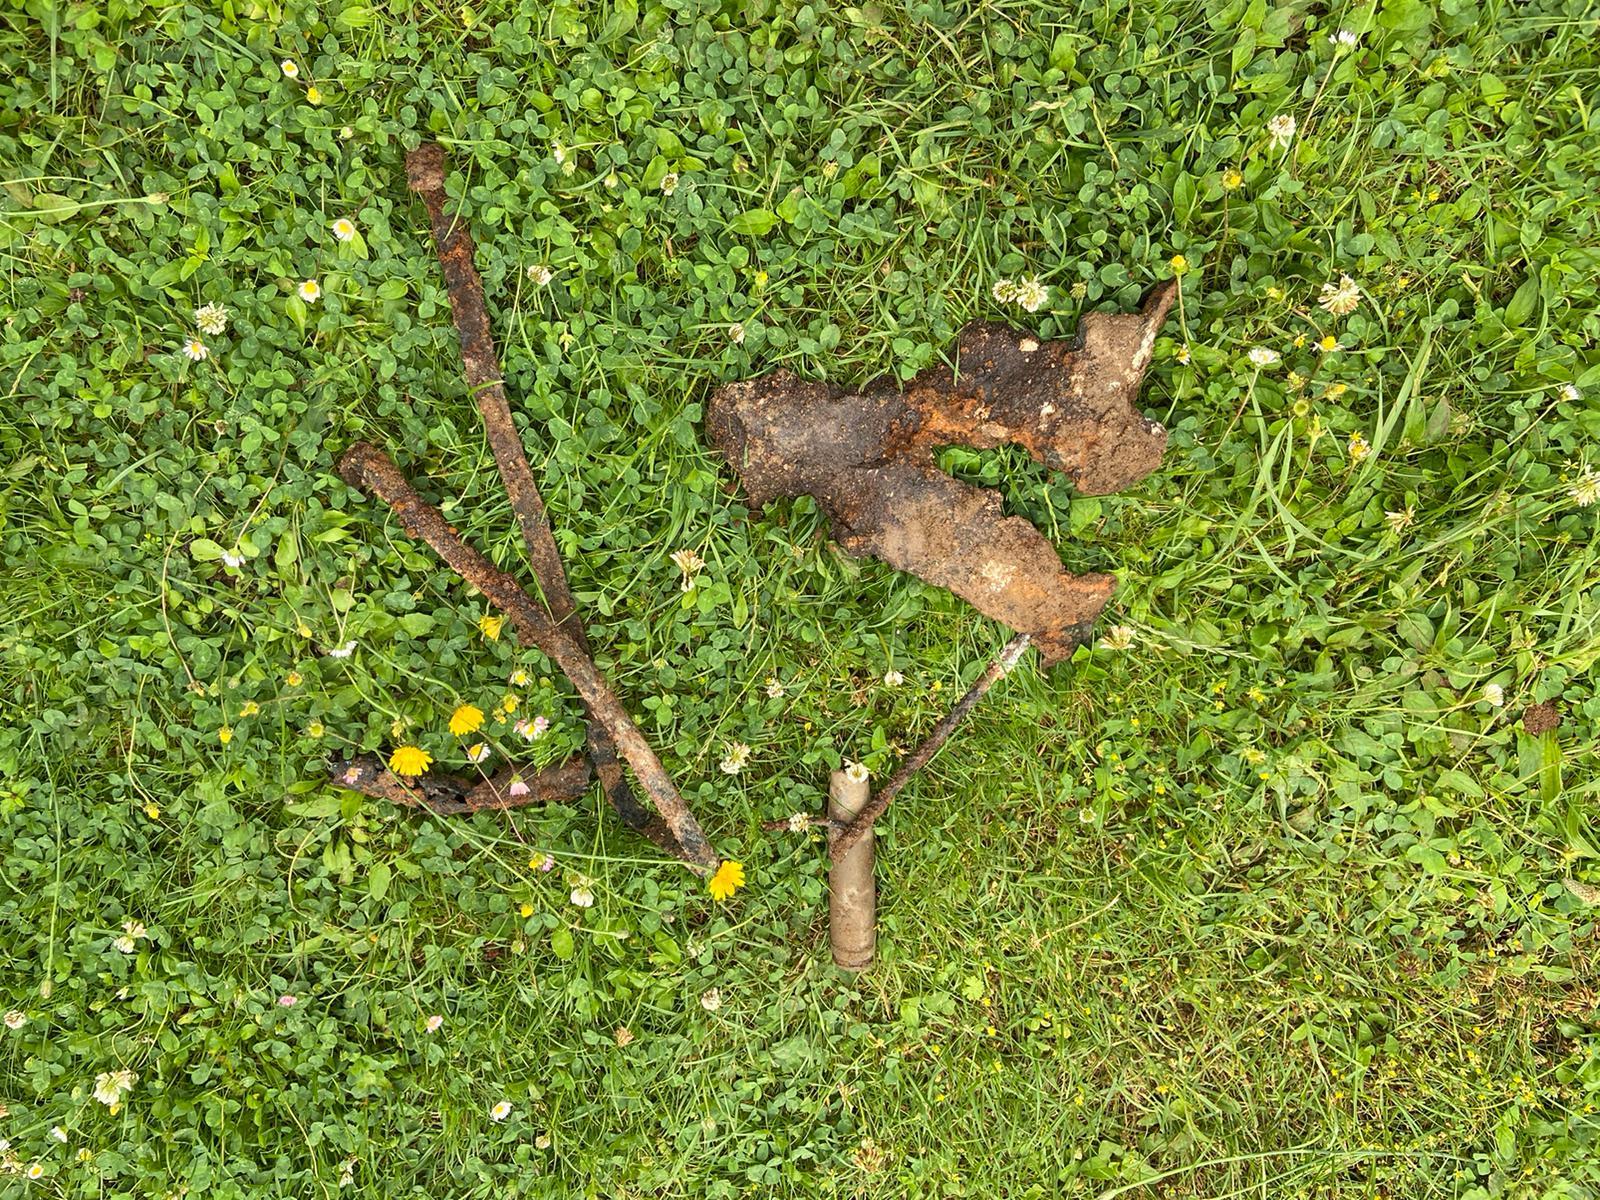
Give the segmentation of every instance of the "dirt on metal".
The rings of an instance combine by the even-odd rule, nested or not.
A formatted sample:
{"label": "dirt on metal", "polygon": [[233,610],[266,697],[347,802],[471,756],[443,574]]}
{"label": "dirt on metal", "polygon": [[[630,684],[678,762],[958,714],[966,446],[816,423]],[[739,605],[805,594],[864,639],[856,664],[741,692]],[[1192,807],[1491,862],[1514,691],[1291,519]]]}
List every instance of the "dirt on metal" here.
{"label": "dirt on metal", "polygon": [[854,391],[804,381],[785,369],[720,387],[710,398],[707,433],[737,472],[753,505],[805,494],[814,497],[832,520],[834,537],[849,553],[875,557],[959,595],[982,612],[1032,639],[1046,665],[1062,660],[1084,639],[1115,588],[1111,575],[1067,573],[1053,545],[1027,519],[1004,516],[999,493],[955,480],[936,467],[936,452],[953,445],[984,449],[1016,444],[1042,464],[1064,473],[1085,496],[1109,493],[1134,485],[1158,467],[1168,438],[1164,427],[1140,414],[1134,403],[1157,336],[1177,293],[1169,282],[1149,292],[1138,314],[1085,314],[1074,339],[1045,341],[999,324],[975,321],[958,337],[956,372],[942,364],[919,373],[903,390],[891,379]]}

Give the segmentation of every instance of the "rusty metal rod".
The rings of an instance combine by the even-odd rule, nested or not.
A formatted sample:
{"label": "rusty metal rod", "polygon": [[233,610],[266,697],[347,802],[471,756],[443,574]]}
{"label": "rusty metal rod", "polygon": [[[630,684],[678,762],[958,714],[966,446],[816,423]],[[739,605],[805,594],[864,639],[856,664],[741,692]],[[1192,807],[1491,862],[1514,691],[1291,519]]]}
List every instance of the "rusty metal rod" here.
{"label": "rusty metal rod", "polygon": [[[591,653],[582,621],[576,617],[576,608],[548,516],[508,402],[488,316],[482,282],[473,262],[475,246],[468,228],[445,211],[445,155],[441,146],[429,143],[406,155],[407,185],[426,205],[458,336],[465,379],[479,411],[496,466],[519,523],[540,592],[553,622],[564,629],[586,655]],[[586,738],[590,757],[606,797],[626,825],[660,845],[662,830],[649,811],[638,803],[617,759],[616,744],[604,722],[587,713]]]}
{"label": "rusty metal rod", "polygon": [[1031,635],[1025,633],[1014,636],[956,704],[853,820],[843,826],[836,820],[830,823],[829,849],[831,862],[838,864],[871,832],[873,824],[888,808],[897,794],[916,773],[927,764],[993,685],[1013,669],[1030,643]]}

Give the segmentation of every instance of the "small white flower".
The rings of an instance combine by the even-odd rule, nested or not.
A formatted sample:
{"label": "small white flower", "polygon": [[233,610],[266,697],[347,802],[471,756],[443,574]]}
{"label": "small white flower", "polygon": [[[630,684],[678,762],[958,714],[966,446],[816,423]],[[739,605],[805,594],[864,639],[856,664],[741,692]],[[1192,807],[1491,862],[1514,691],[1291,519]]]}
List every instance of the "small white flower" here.
{"label": "small white flower", "polygon": [[346,218],[339,218],[332,222],[331,230],[337,240],[341,242],[350,242],[356,237],[357,229],[354,223]]}
{"label": "small white flower", "polygon": [[883,678],[884,685],[891,688],[898,687],[904,683],[905,677],[901,671],[894,669],[890,669],[885,674]]}
{"label": "small white flower", "polygon": [[1017,284],[1009,278],[998,278],[991,287],[991,294],[994,300],[999,303],[1011,303],[1017,296]]}
{"label": "small white flower", "polygon": [[69,1140],[67,1132],[59,1124],[51,1128],[51,1136],[60,1143],[64,1144]]}
{"label": "small white flower", "polygon": [[853,782],[859,783],[868,781],[869,775],[868,768],[862,763],[847,760],[845,771],[846,777]]}
{"label": "small white flower", "polygon": [[1371,452],[1371,445],[1360,432],[1355,432],[1350,435],[1347,447],[1347,451],[1352,463],[1359,463],[1368,457]]}
{"label": "small white flower", "polygon": [[523,687],[528,685],[531,678],[527,670],[520,667],[513,671],[509,678],[509,685],[515,687]]}
{"label": "small white flower", "polygon": [[1267,124],[1267,128],[1271,147],[1275,149],[1283,149],[1288,147],[1294,138],[1297,127],[1296,118],[1290,114],[1279,114],[1270,119]]}
{"label": "small white flower", "polygon": [[426,1029],[429,1034],[436,1033],[442,1026],[444,1022],[444,1016],[437,1014],[428,1017],[426,1023]]}
{"label": "small white flower", "polygon": [[1049,302],[1049,288],[1035,275],[1016,284],[1014,298],[1016,303],[1029,313],[1036,313]]}
{"label": "small white flower", "polygon": [[540,1134],[535,1137],[534,1142],[535,1148],[541,1151],[549,1149],[552,1144],[552,1140],[549,1134]]}
{"label": "small white flower", "polygon": [[357,645],[356,640],[350,640],[337,647],[327,649],[325,653],[329,658],[343,659],[351,657]]}
{"label": "small white flower", "polygon": [[732,742],[727,745],[724,755],[719,764],[721,771],[730,775],[736,775],[747,765],[751,752],[750,746],[741,742]]}
{"label": "small white flower", "polygon": [[1359,43],[1359,35],[1350,30],[1342,29],[1328,38],[1329,42],[1338,49],[1343,49],[1347,50],[1355,48]]}
{"label": "small white flower", "polygon": [[742,323],[736,322],[729,326],[727,331],[729,339],[736,345],[744,343],[746,332],[745,328]]}
{"label": "small white flower", "polygon": [[293,60],[285,59],[280,64],[280,68],[284,76],[290,79],[296,79],[299,74],[299,69],[297,64]]}
{"label": "small white flower", "polygon": [[700,997],[700,1003],[703,1009],[708,1012],[714,1012],[720,1009],[722,1001],[720,989],[713,987],[703,992]]}
{"label": "small white flower", "polygon": [[245,560],[243,555],[235,551],[226,551],[221,554],[221,559],[226,566],[236,569],[243,565]]}
{"label": "small white flower", "polygon": [[1588,507],[1600,501],[1600,474],[1597,474],[1593,467],[1586,466],[1582,474],[1568,489],[1569,498],[1579,507]]}
{"label": "small white flower", "polygon": [[1563,385],[1560,390],[1560,396],[1565,400],[1571,402],[1576,402],[1582,399],[1583,393],[1575,384],[1570,382]]}
{"label": "small white flower", "polygon": [[209,303],[194,309],[194,319],[201,332],[213,336],[222,335],[226,330],[230,319],[228,308],[216,303]]}
{"label": "small white flower", "polygon": [[1135,632],[1132,627],[1126,625],[1118,624],[1112,626],[1105,636],[1100,639],[1098,645],[1103,649],[1120,651],[1130,649],[1135,644]]}
{"label": "small white flower", "polygon": [[341,127],[339,131],[339,137],[343,140],[349,140],[354,137],[355,131],[351,125],[346,124]]}
{"label": "small white flower", "polygon": [[512,1104],[507,1100],[501,1100],[494,1105],[490,1111],[491,1119],[496,1122],[504,1121],[512,1112]]}
{"label": "small white flower", "polygon": [[1328,282],[1322,286],[1318,305],[1334,316],[1344,316],[1354,311],[1359,305],[1362,293],[1355,280],[1347,274],[1342,274],[1337,282]]}
{"label": "small white flower", "polygon": [[486,743],[476,743],[467,749],[466,754],[469,761],[475,764],[480,764],[489,758],[490,748]]}
{"label": "small white flower", "polygon": [[688,548],[674,552],[670,557],[681,573],[680,590],[686,592],[693,588],[696,574],[706,565],[697,553]]}
{"label": "small white flower", "polygon": [[112,943],[113,947],[123,954],[131,954],[135,952],[136,948],[136,940],[132,937],[125,934],[114,939]]}
{"label": "small white flower", "polygon": [[93,1093],[93,1098],[114,1110],[119,1106],[123,1096],[133,1088],[137,1081],[137,1075],[131,1070],[124,1069],[113,1072],[100,1073],[96,1078]]}
{"label": "small white flower", "polygon": [[811,822],[809,814],[803,811],[796,811],[788,817],[787,824],[788,830],[793,833],[805,832],[810,826]]}
{"label": "small white flower", "polygon": [[297,293],[301,300],[309,304],[316,303],[320,298],[322,291],[320,284],[315,279],[309,279],[300,283],[297,287]]}
{"label": "small white flower", "polygon": [[43,1165],[38,1162],[34,1162],[27,1167],[25,1173],[26,1177],[30,1180],[36,1181],[42,1178],[45,1172]]}
{"label": "small white flower", "polygon": [[548,718],[542,715],[531,719],[524,718],[516,722],[514,726],[515,731],[529,741],[534,741],[543,737],[550,727],[550,722]]}
{"label": "small white flower", "polygon": [[1257,346],[1251,349],[1248,353],[1249,361],[1257,367],[1265,367],[1275,364],[1280,361],[1281,356],[1277,351],[1270,348]]}
{"label": "small white flower", "polygon": [[574,906],[585,909],[592,907],[595,901],[594,892],[585,884],[581,883],[571,891],[569,899]]}
{"label": "small white flower", "polygon": [[1483,688],[1482,697],[1484,702],[1495,708],[1503,707],[1505,703],[1505,695],[1503,686],[1496,683],[1489,683]]}
{"label": "small white flower", "polygon": [[1408,505],[1402,510],[1385,512],[1385,523],[1391,531],[1398,533],[1408,528],[1415,522],[1414,506]]}
{"label": "small white flower", "polygon": [[526,272],[527,276],[536,286],[543,287],[548,285],[553,279],[553,272],[550,267],[544,264],[533,264],[528,267]]}
{"label": "small white flower", "polygon": [[342,1188],[353,1186],[354,1182],[354,1173],[358,1160],[354,1155],[345,1159],[341,1164],[338,1186]]}
{"label": "small white flower", "polygon": [[27,1024],[28,1018],[26,1014],[20,1010],[13,1009],[6,1012],[3,1018],[4,1025],[11,1030],[18,1030]]}
{"label": "small white flower", "polygon": [[660,185],[661,192],[666,196],[671,196],[677,189],[679,181],[678,173],[674,172],[669,172],[662,179]]}
{"label": "small white flower", "polygon": [[206,360],[210,354],[209,348],[196,336],[187,340],[184,344],[181,351],[186,358],[193,362],[198,362]]}
{"label": "small white flower", "polygon": [[776,699],[784,697],[786,690],[784,683],[775,676],[769,676],[765,682],[765,693],[769,698]]}
{"label": "small white flower", "polygon": [[136,939],[143,939],[148,937],[148,933],[146,928],[141,922],[129,919],[125,921],[123,925],[124,933]]}
{"label": "small white flower", "polygon": [[1192,352],[1189,345],[1184,344],[1177,347],[1174,352],[1174,356],[1177,362],[1181,365],[1188,365],[1192,357]]}

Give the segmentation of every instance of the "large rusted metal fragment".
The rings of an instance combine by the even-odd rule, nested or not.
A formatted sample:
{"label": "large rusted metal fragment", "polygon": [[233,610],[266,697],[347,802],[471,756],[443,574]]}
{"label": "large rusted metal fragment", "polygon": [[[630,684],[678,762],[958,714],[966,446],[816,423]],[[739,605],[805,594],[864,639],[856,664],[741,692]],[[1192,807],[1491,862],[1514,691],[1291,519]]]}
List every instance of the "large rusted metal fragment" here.
{"label": "large rusted metal fragment", "polygon": [[974,322],[959,335],[956,372],[943,364],[919,373],[903,391],[890,380],[853,392],[804,381],[785,370],[718,388],[708,405],[707,434],[738,472],[753,504],[805,494],[814,497],[832,520],[834,537],[850,553],[874,556],[965,598],[982,612],[1031,637],[1046,664],[1062,660],[1083,640],[1114,589],[1114,578],[1100,574],[1074,575],[1065,571],[1054,547],[1025,519],[1003,515],[999,494],[952,479],[935,466],[935,452],[951,444],[987,449],[1015,443],[1041,463],[1064,473],[1083,494],[1107,494],[1138,482],[1158,467],[1167,432],[1133,405],[1154,343],[1177,291],[1170,282],[1153,289],[1137,314],[1087,314],[1073,340],[1043,341],[994,323]]}

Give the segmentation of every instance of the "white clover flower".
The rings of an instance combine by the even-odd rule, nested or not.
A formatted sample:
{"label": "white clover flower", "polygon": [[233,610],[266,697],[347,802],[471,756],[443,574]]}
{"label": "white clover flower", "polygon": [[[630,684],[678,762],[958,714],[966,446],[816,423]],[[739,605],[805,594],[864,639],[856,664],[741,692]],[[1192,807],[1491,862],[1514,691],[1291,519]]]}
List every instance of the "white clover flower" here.
{"label": "white clover flower", "polygon": [[356,640],[350,640],[337,647],[330,648],[325,651],[327,657],[338,659],[350,658],[357,646]]}
{"label": "white clover flower", "polygon": [[214,336],[223,334],[227,329],[230,317],[228,309],[223,304],[209,303],[194,309],[194,319],[197,326],[202,333]]}
{"label": "white clover flower", "polygon": [[426,1029],[429,1034],[436,1033],[442,1026],[444,1022],[444,1016],[437,1014],[428,1017],[426,1023]]}
{"label": "white clover flower", "polygon": [[727,745],[724,755],[719,764],[721,771],[730,775],[736,775],[747,765],[751,752],[751,746],[741,742],[732,742]]}
{"label": "white clover flower", "polygon": [[136,949],[136,940],[132,937],[127,935],[123,935],[113,939],[112,944],[115,949],[124,954],[133,954]]}
{"label": "white clover flower", "polygon": [[4,1014],[3,1021],[5,1027],[13,1031],[21,1028],[27,1024],[29,1017],[21,1010],[14,1009],[8,1011]]}
{"label": "white clover flower", "polygon": [[1030,313],[1036,313],[1049,302],[1049,288],[1035,275],[1017,284],[1014,298],[1017,304]]}
{"label": "white clover flower", "polygon": [[1297,128],[1296,118],[1290,114],[1279,114],[1270,119],[1267,124],[1270,144],[1273,149],[1283,149],[1288,147],[1294,138]]}
{"label": "white clover flower", "polygon": [[357,229],[354,223],[347,218],[339,218],[332,222],[330,228],[336,239],[341,242],[350,242],[356,237]]}
{"label": "white clover flower", "polygon": [[680,590],[686,593],[693,588],[696,574],[705,566],[704,560],[692,549],[683,549],[673,553],[670,557],[681,573]]}
{"label": "white clover flower", "polygon": [[193,362],[200,362],[206,360],[210,354],[209,348],[198,337],[187,339],[180,352],[188,359]]}
{"label": "white clover flower", "polygon": [[345,1159],[341,1164],[338,1186],[342,1188],[354,1186],[354,1173],[358,1160],[354,1155]]}
{"label": "white clover flower", "polygon": [[897,687],[903,684],[905,679],[903,673],[895,669],[890,669],[885,674],[883,678],[883,682],[885,686],[890,688]]}
{"label": "white clover flower", "polygon": [[796,811],[790,815],[787,821],[787,827],[790,832],[797,833],[806,831],[810,826],[811,822],[809,814],[803,811]]}
{"label": "white clover flower", "polygon": [[1402,510],[1385,512],[1385,523],[1390,530],[1397,533],[1402,532],[1413,524],[1415,519],[1414,506],[1408,505]]}
{"label": "white clover flower", "polygon": [[296,291],[301,300],[309,304],[314,304],[320,299],[322,292],[320,284],[314,279],[307,279],[298,285]]}
{"label": "white clover flower", "polygon": [[679,181],[679,176],[677,172],[669,172],[662,179],[660,183],[660,189],[663,195],[671,197],[677,189]]}
{"label": "white clover flower", "polygon": [[775,676],[769,676],[765,682],[765,693],[769,698],[776,699],[784,697],[786,690],[784,683]]}
{"label": "white clover flower", "polygon": [[1505,703],[1505,695],[1503,686],[1496,683],[1489,683],[1483,688],[1482,697],[1484,702],[1495,708],[1502,708]]}
{"label": "white clover flower", "polygon": [[592,907],[595,901],[594,893],[586,883],[580,882],[578,886],[573,888],[569,897],[570,901],[574,906],[585,909]]}
{"label": "white clover flower", "polygon": [[1278,363],[1281,357],[1279,352],[1270,348],[1257,346],[1251,349],[1248,353],[1249,361],[1257,367],[1265,367]]}
{"label": "white clover flower", "polygon": [[1362,293],[1355,280],[1347,274],[1342,274],[1337,282],[1328,282],[1322,286],[1318,305],[1334,316],[1344,316],[1354,311],[1359,305]]}
{"label": "white clover flower", "polygon": [[991,295],[995,301],[1002,304],[1012,302],[1016,297],[1018,285],[1012,280],[1008,278],[998,278],[991,287]]}
{"label": "white clover flower", "polygon": [[236,569],[243,565],[245,560],[244,556],[236,551],[224,551],[220,557],[226,566]]}
{"label": "white clover flower", "polygon": [[1589,507],[1600,501],[1600,473],[1596,473],[1593,467],[1586,466],[1580,476],[1568,489],[1568,497],[1579,507]]}
{"label": "white clover flower", "polygon": [[68,1135],[64,1128],[60,1124],[52,1127],[50,1133],[53,1138],[60,1143],[64,1144],[69,1140]]}
{"label": "white clover flower", "polygon": [[544,264],[533,264],[528,267],[526,272],[527,276],[536,286],[543,287],[548,285],[553,279],[553,272],[549,266]]}
{"label": "white clover flower", "polygon": [[502,1099],[491,1108],[490,1113],[491,1119],[496,1122],[504,1121],[512,1112],[512,1106],[509,1100]]}
{"label": "white clover flower", "polygon": [[728,327],[727,333],[730,340],[736,345],[744,343],[746,332],[744,325],[739,322],[735,322]]}
{"label": "white clover flower", "polygon": [[721,1008],[722,1000],[720,989],[713,987],[703,992],[700,997],[701,1007],[708,1012],[714,1012]]}
{"label": "white clover flower", "polygon": [[1135,643],[1135,632],[1132,627],[1126,625],[1118,624],[1112,626],[1105,636],[1100,639],[1098,643],[1099,648],[1118,651],[1130,649]]}
{"label": "white clover flower", "polygon": [[142,922],[130,919],[123,922],[123,929],[124,933],[136,939],[143,939],[148,937],[148,931]]}
{"label": "white clover flower", "polygon": [[132,1070],[124,1069],[113,1072],[100,1073],[96,1078],[93,1093],[95,1099],[115,1111],[119,1107],[123,1097],[135,1086],[138,1077]]}

